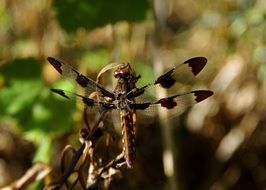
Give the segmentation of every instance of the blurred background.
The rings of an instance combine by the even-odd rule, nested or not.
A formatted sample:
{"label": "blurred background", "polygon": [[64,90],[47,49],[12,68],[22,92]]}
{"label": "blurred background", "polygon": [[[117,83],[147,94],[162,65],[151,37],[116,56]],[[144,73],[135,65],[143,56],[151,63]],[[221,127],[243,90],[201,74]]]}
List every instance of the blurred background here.
{"label": "blurred background", "polygon": [[48,62],[45,58],[52,56],[60,58],[94,80],[101,68],[113,61],[129,62],[141,77],[138,86],[153,80],[152,76],[158,76],[167,69],[192,57],[203,56],[208,59],[208,64],[192,84],[194,89],[209,89],[214,91],[214,96],[188,110],[183,114],[162,122],[148,123],[138,120],[137,159],[133,170],[123,170],[121,179],[112,182],[110,189],[165,189],[169,190],[206,189],[216,190],[231,189],[266,189],[266,97],[266,82],[265,77],[266,61],[266,0],[225,0],[215,1],[203,0],[199,1],[187,0],[111,0],[107,1],[99,0],[0,0],[0,187],[5,186],[24,175],[25,171],[34,163],[39,161],[52,166],[53,172],[43,180],[33,184],[27,189],[41,189],[46,183],[59,178],[58,172],[60,152],[67,143],[79,148],[78,133],[83,124],[82,108],[71,101],[65,101],[61,98],[52,94],[49,88],[56,87],[75,92],[77,87],[68,80],[62,78]]}

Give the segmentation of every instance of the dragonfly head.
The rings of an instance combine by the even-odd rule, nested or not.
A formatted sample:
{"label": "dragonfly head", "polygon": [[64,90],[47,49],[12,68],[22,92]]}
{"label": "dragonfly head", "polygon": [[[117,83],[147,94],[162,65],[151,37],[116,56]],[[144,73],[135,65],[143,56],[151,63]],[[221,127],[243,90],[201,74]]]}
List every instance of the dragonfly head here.
{"label": "dragonfly head", "polygon": [[132,77],[133,74],[134,76],[134,73],[129,64],[130,63],[125,63],[127,64],[124,64],[117,68],[114,73],[114,77],[117,78],[121,78],[128,79]]}

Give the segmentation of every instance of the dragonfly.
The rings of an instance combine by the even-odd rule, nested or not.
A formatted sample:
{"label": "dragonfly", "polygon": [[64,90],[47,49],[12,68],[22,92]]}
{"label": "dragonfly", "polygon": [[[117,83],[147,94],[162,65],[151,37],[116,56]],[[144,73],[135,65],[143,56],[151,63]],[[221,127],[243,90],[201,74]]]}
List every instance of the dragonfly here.
{"label": "dragonfly", "polygon": [[[166,90],[170,89],[178,83],[178,77],[180,77],[180,72],[185,70],[186,71],[193,76],[198,75],[205,66],[207,62],[206,57],[194,57],[189,59],[184,62],[177,65],[161,75],[152,82],[140,87],[135,86],[140,77],[138,74],[137,76],[129,63],[123,63],[116,65],[113,75],[117,80],[115,88],[111,91],[98,82],[82,74],[68,64],[65,64],[63,61],[53,57],[47,57],[49,63],[62,75],[68,78],[72,78],[78,85],[85,89],[86,95],[95,92],[100,96],[94,97],[90,97],[83,95],[73,93],[76,97],[80,99],[84,105],[90,108],[96,108],[107,111],[117,110],[119,112],[122,131],[123,152],[122,151],[125,162],[128,168],[132,168],[136,157],[136,146],[135,142],[136,136],[136,113],[139,111],[143,111],[148,110],[152,107],[158,107],[169,111],[184,110],[189,107],[206,99],[213,95],[213,92],[209,90],[195,90],[187,92],[174,94],[170,96],[162,97],[157,99],[140,102],[138,101],[139,97],[143,96],[148,89],[154,86],[157,88],[162,88]],[[54,89],[50,89],[55,93],[68,99],[71,99],[71,94],[68,92],[61,89]]]}

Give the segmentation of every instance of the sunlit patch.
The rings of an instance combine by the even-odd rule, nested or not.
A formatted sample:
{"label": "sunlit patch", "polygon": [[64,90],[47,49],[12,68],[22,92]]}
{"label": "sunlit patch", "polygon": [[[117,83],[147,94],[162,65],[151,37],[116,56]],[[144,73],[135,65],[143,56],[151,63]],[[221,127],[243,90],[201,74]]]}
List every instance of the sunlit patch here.
{"label": "sunlit patch", "polygon": [[165,150],[163,153],[163,157],[164,171],[165,175],[168,176],[168,177],[173,176],[174,172],[174,159],[173,152],[169,150]]}

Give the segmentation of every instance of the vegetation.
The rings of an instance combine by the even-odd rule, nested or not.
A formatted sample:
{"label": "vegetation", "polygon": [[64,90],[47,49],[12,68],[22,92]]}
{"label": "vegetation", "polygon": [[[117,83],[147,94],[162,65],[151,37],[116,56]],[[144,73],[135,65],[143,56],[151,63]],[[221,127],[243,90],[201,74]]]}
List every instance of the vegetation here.
{"label": "vegetation", "polygon": [[[85,124],[82,105],[72,101],[67,101],[53,94],[49,89],[54,87],[73,92],[81,91],[70,81],[61,77],[47,61],[48,56],[59,57],[91,78],[95,79],[100,70],[110,62],[129,62],[141,77],[138,86],[149,82],[168,68],[196,56],[208,57],[208,64],[202,73],[190,84],[195,89],[211,89],[215,95],[208,100],[196,105],[177,117],[168,117],[166,126],[159,125],[157,120],[149,122],[140,118],[138,122],[137,159],[133,169],[123,169],[118,179],[112,179],[109,189],[230,189],[265,189],[266,185],[265,139],[266,85],[265,75],[266,65],[266,3],[261,0],[248,1],[244,0],[198,1],[178,1],[115,0],[109,1],[87,0],[42,0],[14,1],[2,0],[0,6],[0,187],[7,186],[25,174],[28,169],[36,163],[42,164],[42,180],[31,183],[29,189],[41,189],[48,184],[60,179],[60,155],[66,145],[72,145],[77,151],[81,146],[79,139],[79,131]],[[118,145],[108,147],[99,145],[99,153],[112,150],[112,154],[118,155],[122,148]],[[119,141],[120,133],[118,132],[113,135]],[[68,181],[73,182],[76,177],[71,175]],[[77,184],[76,189],[82,188]]]}

